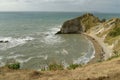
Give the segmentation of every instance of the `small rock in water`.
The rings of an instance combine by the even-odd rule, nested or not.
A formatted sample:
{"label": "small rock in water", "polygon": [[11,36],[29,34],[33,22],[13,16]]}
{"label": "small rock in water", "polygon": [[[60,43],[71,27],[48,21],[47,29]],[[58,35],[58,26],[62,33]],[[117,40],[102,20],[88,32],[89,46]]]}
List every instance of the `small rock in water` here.
{"label": "small rock in water", "polygon": [[10,41],[2,41],[1,39],[0,43],[8,43]]}

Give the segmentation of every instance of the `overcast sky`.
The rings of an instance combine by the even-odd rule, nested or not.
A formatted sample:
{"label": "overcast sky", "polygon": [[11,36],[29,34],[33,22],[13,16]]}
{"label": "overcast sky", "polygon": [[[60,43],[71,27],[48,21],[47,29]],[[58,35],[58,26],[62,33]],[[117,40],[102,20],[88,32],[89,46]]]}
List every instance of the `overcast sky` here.
{"label": "overcast sky", "polygon": [[87,12],[91,11],[100,12],[111,12],[120,13],[120,0],[0,0],[0,11],[74,11],[81,12],[86,11],[84,12],[88,11]]}

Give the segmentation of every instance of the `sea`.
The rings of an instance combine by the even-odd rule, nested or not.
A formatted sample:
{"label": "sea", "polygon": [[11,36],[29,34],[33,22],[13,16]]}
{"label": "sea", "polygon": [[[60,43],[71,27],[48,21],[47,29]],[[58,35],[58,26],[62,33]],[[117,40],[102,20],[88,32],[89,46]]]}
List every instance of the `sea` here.
{"label": "sea", "polygon": [[[79,34],[67,34],[55,35],[55,33],[59,31],[63,23],[67,20],[83,15],[85,13],[77,12],[0,12],[0,41],[9,41],[5,43],[0,42],[0,66],[4,66],[4,65],[16,62],[19,62],[21,67],[21,69],[34,69],[36,70],[46,67],[50,64],[56,63],[58,64],[62,64],[65,66],[63,67],[67,67],[71,64],[87,64],[94,56],[95,52],[93,44],[89,41],[86,37]],[[101,19],[108,19],[118,17],[120,17],[120,14],[100,13],[94,13],[94,15],[99,17]]]}

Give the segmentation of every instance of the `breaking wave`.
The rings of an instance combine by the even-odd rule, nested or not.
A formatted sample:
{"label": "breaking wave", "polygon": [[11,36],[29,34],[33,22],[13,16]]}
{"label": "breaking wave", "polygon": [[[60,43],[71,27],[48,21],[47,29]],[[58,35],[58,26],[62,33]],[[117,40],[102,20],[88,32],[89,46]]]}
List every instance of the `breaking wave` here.
{"label": "breaking wave", "polygon": [[4,50],[15,47],[19,45],[25,44],[28,40],[29,41],[34,40],[34,38],[28,36],[28,37],[23,38],[19,38],[7,37],[0,37],[0,50]]}

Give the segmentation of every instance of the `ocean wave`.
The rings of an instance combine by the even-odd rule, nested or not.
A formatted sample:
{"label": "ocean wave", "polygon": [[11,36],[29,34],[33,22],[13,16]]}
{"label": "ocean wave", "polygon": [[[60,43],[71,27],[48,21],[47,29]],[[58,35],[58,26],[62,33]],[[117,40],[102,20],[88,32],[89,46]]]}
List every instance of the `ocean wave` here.
{"label": "ocean wave", "polygon": [[22,59],[16,59],[16,61],[22,64],[23,63],[25,63],[29,61],[35,57],[30,57],[24,60]]}
{"label": "ocean wave", "polygon": [[1,60],[5,57],[1,56],[0,57],[0,67],[1,67],[5,65],[5,64],[6,63]]}
{"label": "ocean wave", "polygon": [[45,32],[45,36],[44,36],[42,40],[41,38],[41,42],[43,42],[43,43],[52,45],[56,43],[59,43],[64,42],[64,39],[61,39],[61,37],[57,35],[55,35],[57,32],[58,30],[59,32],[60,26],[57,27],[55,27],[53,28],[48,30],[48,32]]}
{"label": "ocean wave", "polygon": [[48,55],[39,55],[41,56],[37,56],[37,58],[44,58],[42,59],[47,60],[48,59]]}
{"label": "ocean wave", "polygon": [[[4,50],[15,47],[19,45],[24,44],[28,41],[30,41],[34,39],[34,38],[28,36],[28,37],[23,38],[19,38],[5,37],[0,37],[0,42],[1,40],[0,46],[0,50]],[[4,42],[6,43],[1,43]]]}
{"label": "ocean wave", "polygon": [[39,56],[29,57],[26,59],[20,59],[16,58],[15,60],[20,63],[23,64],[21,63],[25,63],[33,59],[38,58],[44,58],[42,59],[47,60],[48,56],[49,55],[41,55]]}
{"label": "ocean wave", "polygon": [[55,34],[60,30],[61,26],[60,24],[59,26],[51,28],[51,29],[48,30],[51,31],[52,34]]}
{"label": "ocean wave", "polygon": [[89,45],[87,46],[89,47],[87,53],[83,56],[77,59],[78,60],[73,60],[73,64],[86,64],[92,59],[95,57],[95,50],[92,42],[90,41],[88,41]]}
{"label": "ocean wave", "polygon": [[26,55],[17,54],[13,54],[15,55],[9,56],[8,55],[7,59],[17,59],[19,57],[24,57]]}
{"label": "ocean wave", "polygon": [[70,53],[65,49],[64,48],[61,52],[62,55],[68,55]]}

